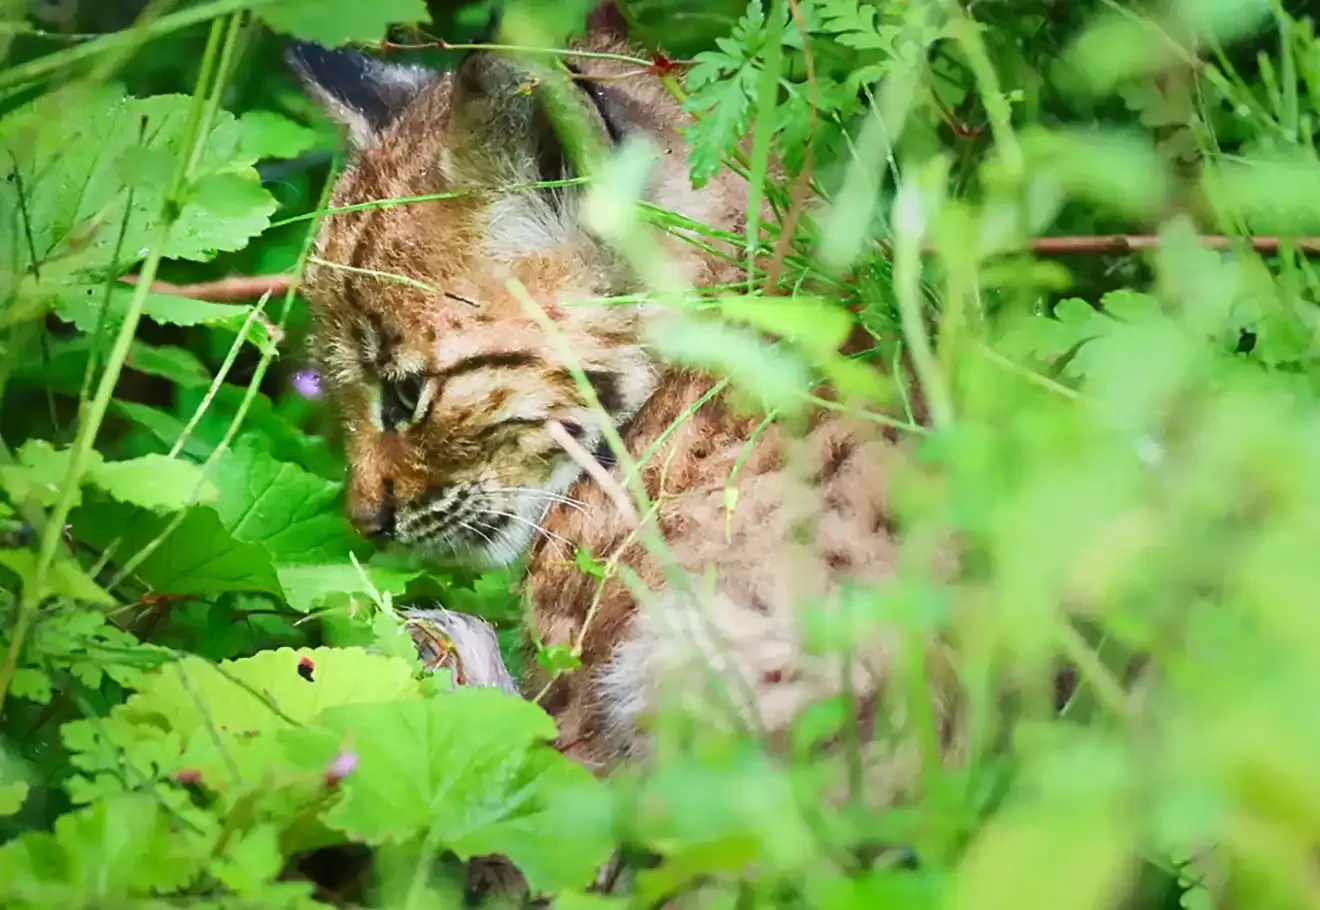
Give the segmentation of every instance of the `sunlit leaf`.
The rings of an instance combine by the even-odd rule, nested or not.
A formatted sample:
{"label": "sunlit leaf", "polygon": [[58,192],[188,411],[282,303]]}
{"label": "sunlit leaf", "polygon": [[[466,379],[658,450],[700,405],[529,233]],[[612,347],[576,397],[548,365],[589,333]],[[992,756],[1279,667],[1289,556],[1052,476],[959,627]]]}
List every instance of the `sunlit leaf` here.
{"label": "sunlit leaf", "polygon": [[256,11],[272,29],[328,47],[337,47],[349,42],[373,42],[382,38],[388,26],[429,21],[430,17],[424,0],[380,0],[364,4],[356,0],[281,0],[261,7]]}
{"label": "sunlit leaf", "polygon": [[343,782],[344,800],[324,816],[329,825],[371,842],[407,840],[435,830],[439,844],[464,857],[500,852],[516,863],[534,889],[584,886],[610,851],[609,833],[590,826],[569,824],[572,800],[592,800],[597,786],[588,773],[544,744],[555,736],[554,722],[537,706],[490,688],[463,688],[430,700],[334,709],[323,713],[318,722],[341,735],[352,737],[359,760],[357,771]]}

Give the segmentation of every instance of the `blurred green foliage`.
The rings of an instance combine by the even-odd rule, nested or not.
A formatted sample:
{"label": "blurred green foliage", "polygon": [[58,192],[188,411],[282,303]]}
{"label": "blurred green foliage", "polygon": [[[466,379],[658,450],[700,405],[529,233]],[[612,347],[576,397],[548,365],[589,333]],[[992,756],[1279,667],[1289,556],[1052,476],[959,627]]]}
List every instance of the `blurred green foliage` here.
{"label": "blurred green foliage", "polygon": [[[728,166],[745,174],[774,211],[757,236],[733,238],[643,205],[651,223],[733,241],[750,252],[752,283],[694,299],[682,330],[654,340],[668,357],[721,372],[742,401],[779,417],[799,413],[826,379],[851,411],[894,426],[920,457],[893,480],[904,535],[902,571],[885,590],[855,592],[845,616],[803,608],[813,647],[838,651],[887,630],[948,641],[972,726],[966,750],[941,762],[920,664],[895,683],[892,701],[924,747],[920,791],[899,805],[877,807],[846,702],[823,702],[801,719],[785,756],[682,705],[659,717],[657,760],[599,783],[544,745],[554,729],[538,707],[484,690],[443,694],[443,676],[423,676],[395,605],[434,602],[491,619],[518,671],[516,574],[450,575],[371,551],[341,516],[342,463],[333,419],[303,377],[305,312],[295,294],[252,303],[202,303],[118,282],[127,273],[179,283],[298,272],[341,144],[279,62],[284,37],[390,46],[381,52],[452,66],[465,43],[501,40],[493,17],[535,23],[552,44],[578,30],[590,4],[517,2],[0,0],[0,706],[0,905],[16,908],[313,907],[335,902],[341,882],[305,862],[311,849],[372,846],[375,874],[353,884],[365,906],[458,907],[462,858],[503,853],[558,907],[652,906],[669,897],[713,907],[1302,907],[1319,903],[1320,721],[1308,707],[1320,681],[1320,621],[1306,598],[1320,587],[1320,562],[1308,554],[1320,512],[1316,273],[1299,237],[1320,233],[1320,45],[1304,4],[1237,0],[982,0],[967,7],[937,0],[636,0],[618,5],[656,64],[639,77],[664,79],[699,119],[688,135],[695,183]],[[611,895],[586,890],[614,845],[637,867]],[[1136,246],[1074,241],[1068,259],[1050,255],[1033,240],[1113,233],[1156,239]],[[836,353],[857,323],[875,340],[864,360]],[[933,577],[930,555],[956,539],[958,571]],[[639,183],[625,154],[600,179]],[[572,673],[575,655],[546,650],[542,665]],[[1280,238],[1258,253],[1244,236]]]}

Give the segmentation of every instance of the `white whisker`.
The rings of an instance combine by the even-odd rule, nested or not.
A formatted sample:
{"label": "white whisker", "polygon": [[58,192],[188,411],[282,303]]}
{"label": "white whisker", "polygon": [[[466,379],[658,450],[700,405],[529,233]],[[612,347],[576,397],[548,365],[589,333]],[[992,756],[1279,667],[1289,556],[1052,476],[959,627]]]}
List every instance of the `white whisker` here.
{"label": "white whisker", "polygon": [[525,487],[517,487],[507,488],[498,487],[485,489],[489,493],[500,493],[525,494],[541,498],[549,501],[566,505],[576,509],[582,512],[586,512],[586,503],[567,496],[533,488]]}
{"label": "white whisker", "polygon": [[493,550],[497,547],[495,540],[485,533],[476,525],[459,519],[456,523],[461,529],[472,532],[482,537]]}
{"label": "white whisker", "polygon": [[502,516],[522,523],[541,533],[547,537],[561,542],[570,547],[574,546],[571,542],[562,536],[548,530],[535,522],[517,514],[486,508],[482,508],[482,515]]}

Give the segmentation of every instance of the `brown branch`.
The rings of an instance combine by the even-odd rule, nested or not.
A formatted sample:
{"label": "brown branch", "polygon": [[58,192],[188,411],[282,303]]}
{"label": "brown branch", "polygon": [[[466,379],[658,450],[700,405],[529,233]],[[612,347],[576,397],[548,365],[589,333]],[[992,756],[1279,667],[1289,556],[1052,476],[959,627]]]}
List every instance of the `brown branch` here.
{"label": "brown branch", "polygon": [[[1142,252],[1158,248],[1162,239],[1156,235],[1095,235],[1081,236],[1041,237],[1033,240],[1030,246],[1031,251],[1041,256],[1061,256],[1111,253],[1118,254]],[[1275,236],[1233,237],[1221,235],[1201,235],[1197,239],[1202,246],[1222,250],[1232,249],[1236,244],[1248,244],[1256,252],[1266,254],[1278,253],[1286,239]],[[1300,252],[1308,254],[1320,254],[1320,237],[1291,238],[1292,245]]]}
{"label": "brown branch", "polygon": [[[162,281],[152,282],[152,292],[212,302],[227,303],[257,300],[268,293],[272,296],[287,293],[294,284],[293,275],[237,276],[215,281],[180,285]],[[1030,252],[1043,256],[1060,256],[1138,253],[1158,248],[1162,239],[1156,235],[1083,235],[1035,238],[1030,244]],[[1240,243],[1248,244],[1256,253],[1277,254],[1286,240],[1277,236],[1235,237],[1220,235],[1201,235],[1198,239],[1201,245],[1212,249],[1227,250]],[[1303,254],[1320,256],[1320,237],[1291,238],[1294,248]],[[121,277],[122,282],[132,285],[137,283],[136,275]],[[782,250],[776,249],[776,261],[782,256]],[[789,216],[796,216],[795,206]]]}
{"label": "brown branch", "polygon": [[[259,299],[267,294],[272,296],[287,293],[294,283],[292,275],[268,275],[264,276],[238,276],[215,281],[180,285],[162,281],[153,282],[151,290],[156,293],[166,294],[211,302],[224,303],[240,302]],[[125,284],[137,284],[137,277],[132,275],[120,278]]]}

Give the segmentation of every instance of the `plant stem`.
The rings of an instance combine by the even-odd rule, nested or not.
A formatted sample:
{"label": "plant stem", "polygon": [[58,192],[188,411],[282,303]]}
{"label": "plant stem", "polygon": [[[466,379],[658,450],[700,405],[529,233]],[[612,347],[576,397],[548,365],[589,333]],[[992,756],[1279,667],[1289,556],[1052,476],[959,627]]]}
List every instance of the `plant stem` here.
{"label": "plant stem", "polygon": [[782,32],[785,25],[785,0],[775,0],[769,11],[766,28],[763,65],[757,91],[755,127],[748,180],[748,197],[746,215],[746,248],[747,289],[750,294],[755,288],[756,260],[761,224],[761,213],[772,138],[775,131],[775,115],[778,105],[778,86],[782,64]]}
{"label": "plant stem", "polygon": [[1,713],[26,638],[39,605],[45,597],[47,578],[61,542],[63,529],[81,485],[97,435],[136,333],[136,329],[179,211],[178,196],[184,184],[192,149],[205,138],[200,128],[205,93],[221,32],[219,22],[213,24],[185,130],[180,143],[176,168],[161,210],[161,218],[141,271],[141,282],[135,289],[94,397],[79,416],[78,430],[72,446],[69,466],[62,483],[57,502],[40,536],[36,564],[30,584],[24,585],[19,602],[19,612],[0,671],[0,709]]}
{"label": "plant stem", "polygon": [[142,26],[108,34],[95,40],[42,57],[0,72],[0,88],[23,84],[78,62],[145,41],[155,39],[171,33],[224,15],[271,4],[277,0],[214,0],[160,18]]}

